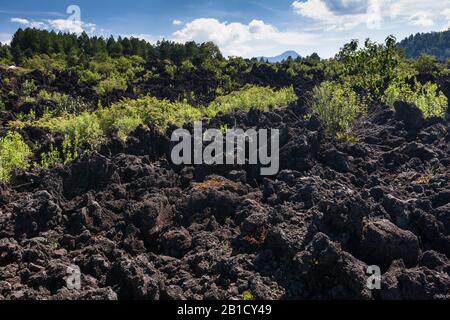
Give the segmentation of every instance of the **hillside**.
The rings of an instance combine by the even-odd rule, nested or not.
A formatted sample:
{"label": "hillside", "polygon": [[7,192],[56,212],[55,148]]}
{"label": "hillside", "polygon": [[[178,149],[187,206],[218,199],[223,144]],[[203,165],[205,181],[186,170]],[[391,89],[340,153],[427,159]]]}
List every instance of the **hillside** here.
{"label": "hillside", "polygon": [[432,55],[436,57],[441,60],[446,60],[450,58],[450,30],[442,32],[418,33],[407,38],[403,40],[399,43],[399,47],[405,50],[408,57],[415,58],[419,57],[421,54],[425,54]]}

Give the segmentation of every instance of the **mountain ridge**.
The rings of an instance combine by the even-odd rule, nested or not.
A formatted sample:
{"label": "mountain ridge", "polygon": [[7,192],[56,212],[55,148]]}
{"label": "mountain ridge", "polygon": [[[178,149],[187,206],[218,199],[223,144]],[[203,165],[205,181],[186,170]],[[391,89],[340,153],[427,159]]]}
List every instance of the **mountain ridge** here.
{"label": "mountain ridge", "polygon": [[265,61],[272,62],[270,63],[276,62],[280,62],[284,60],[288,59],[288,57],[293,57],[291,58],[295,59],[298,57],[302,57],[296,51],[292,50],[288,50],[279,55],[271,57],[269,57],[261,56],[256,58],[259,60],[263,59]]}

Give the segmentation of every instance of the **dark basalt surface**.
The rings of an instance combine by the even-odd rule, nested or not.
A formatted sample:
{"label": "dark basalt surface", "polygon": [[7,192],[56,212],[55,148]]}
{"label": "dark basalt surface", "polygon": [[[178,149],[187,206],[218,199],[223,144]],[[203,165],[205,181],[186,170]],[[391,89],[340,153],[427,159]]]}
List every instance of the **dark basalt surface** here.
{"label": "dark basalt surface", "polygon": [[[99,150],[82,156],[66,167],[59,166],[47,171],[17,172],[11,185],[0,185],[0,299],[237,299],[247,290],[257,299],[448,299],[450,290],[450,124],[444,120],[434,119],[425,120],[414,106],[397,103],[395,112],[375,107],[356,130],[362,141],[355,145],[334,141],[324,133],[318,118],[305,119],[303,106],[293,106],[267,113],[252,111],[248,113],[236,112],[213,119],[210,126],[226,124],[243,128],[280,128],[280,171],[276,176],[263,178],[255,166],[175,167],[168,160],[170,129],[165,137],[150,127],[139,127],[126,142],[111,137]],[[67,290],[65,281],[67,266],[77,264],[82,271],[82,290]],[[366,284],[368,265],[378,265],[383,272],[381,290],[369,290]],[[28,142],[49,139],[49,134],[29,127],[22,132]]]}

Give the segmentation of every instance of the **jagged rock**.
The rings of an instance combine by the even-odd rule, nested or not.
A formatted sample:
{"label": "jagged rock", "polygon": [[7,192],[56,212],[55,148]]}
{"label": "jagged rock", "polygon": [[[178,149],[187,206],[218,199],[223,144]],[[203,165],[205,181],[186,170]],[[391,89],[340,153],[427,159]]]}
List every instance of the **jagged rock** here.
{"label": "jagged rock", "polygon": [[424,118],[422,112],[415,106],[402,101],[398,101],[394,103],[395,113],[395,118],[400,121],[404,123],[406,128],[408,131],[417,132],[421,130],[424,124]]}
{"label": "jagged rock", "polygon": [[342,250],[338,244],[334,243],[324,234],[318,233],[304,251],[298,254],[293,258],[296,265],[296,270],[308,285],[309,298],[358,299],[371,299],[371,293],[367,286],[367,280],[366,276],[367,266],[348,253]]}
{"label": "jagged rock", "polygon": [[412,269],[406,269],[404,265],[401,261],[396,261],[391,266],[387,273],[383,275],[381,283],[382,285],[381,290],[379,294],[380,298],[390,300],[398,300],[402,299],[411,300],[438,299],[449,299],[448,294],[450,287],[450,278],[447,274],[436,272],[425,267],[421,267]]}
{"label": "jagged rock", "polygon": [[171,230],[163,234],[160,241],[164,254],[174,257],[180,258],[186,254],[190,250],[192,243],[192,238],[188,231],[184,228],[180,228],[182,229]]}
{"label": "jagged rock", "polygon": [[[198,165],[174,166],[167,155],[173,125],[165,133],[157,132],[151,124],[137,128],[125,142],[114,133],[105,138],[99,152],[87,152],[70,163],[45,170],[17,171],[11,184],[0,184],[0,299],[67,299],[72,300],[159,299],[240,299],[247,290],[257,299],[401,299],[405,298],[448,299],[450,262],[450,188],[449,169],[450,165],[449,126],[446,120],[429,119],[425,122],[414,106],[397,104],[396,113],[376,105],[359,122],[355,132],[361,139],[355,144],[339,142],[328,135],[316,115],[305,121],[307,92],[298,104],[268,112],[253,110],[249,113],[239,110],[215,117],[206,127],[275,128],[280,130],[280,172],[274,176],[260,177],[258,167],[249,164],[216,166]],[[19,129],[28,145],[47,151],[51,143],[61,147],[64,136],[31,128]],[[384,273],[381,290],[369,290],[367,267],[377,263]],[[67,267],[74,264],[80,267],[82,290],[69,290],[66,285]],[[5,124],[15,116],[0,112],[0,123]],[[115,101],[121,96],[112,92],[110,101]],[[317,84],[312,81],[305,86],[310,90]],[[76,78],[70,88],[75,90]],[[0,137],[6,132],[0,127]],[[69,84],[61,78],[62,86]]]}
{"label": "jagged rock", "polygon": [[393,196],[394,195],[386,194],[382,200],[382,204],[386,211],[391,217],[394,223],[401,228],[407,228],[409,224],[410,220],[410,212],[408,208],[408,203]]}
{"label": "jagged rock", "polygon": [[399,228],[387,220],[368,221],[364,226],[359,251],[362,258],[370,264],[378,265],[383,268],[387,268],[394,260],[402,259],[407,266],[411,267],[417,265],[420,251],[418,238],[411,232]]}
{"label": "jagged rock", "polygon": [[341,152],[337,150],[333,149],[331,150],[327,150],[324,155],[324,160],[325,164],[339,172],[344,173],[348,172],[350,169],[348,162],[348,156],[342,152]]}

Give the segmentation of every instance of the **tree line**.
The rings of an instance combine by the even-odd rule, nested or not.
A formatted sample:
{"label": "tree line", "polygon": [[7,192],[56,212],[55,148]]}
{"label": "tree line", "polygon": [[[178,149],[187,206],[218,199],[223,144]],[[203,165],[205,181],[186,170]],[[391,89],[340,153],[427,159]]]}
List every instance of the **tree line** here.
{"label": "tree line", "polygon": [[408,57],[412,58],[416,58],[423,54],[426,54],[434,56],[440,60],[444,61],[450,58],[450,29],[443,32],[419,33],[410,36],[399,43],[399,47],[403,49]]}
{"label": "tree line", "polygon": [[194,64],[209,58],[212,59],[223,59],[219,49],[216,45],[210,42],[199,44],[192,41],[184,44],[174,42],[166,40],[159,41],[153,45],[144,40],[136,38],[118,37],[117,39],[112,36],[107,39],[96,36],[91,37],[84,33],[79,35],[75,34],[27,28],[28,29],[18,29],[12,39],[10,46],[4,45],[0,45],[0,58],[8,59],[12,58],[16,64],[20,64],[26,58],[32,57],[36,54],[45,54],[50,55],[57,54],[61,54],[67,57],[91,57],[104,55],[109,56],[114,58],[124,56],[141,56],[145,61],[160,60],[170,60],[177,64],[181,64],[184,60],[191,60]]}

